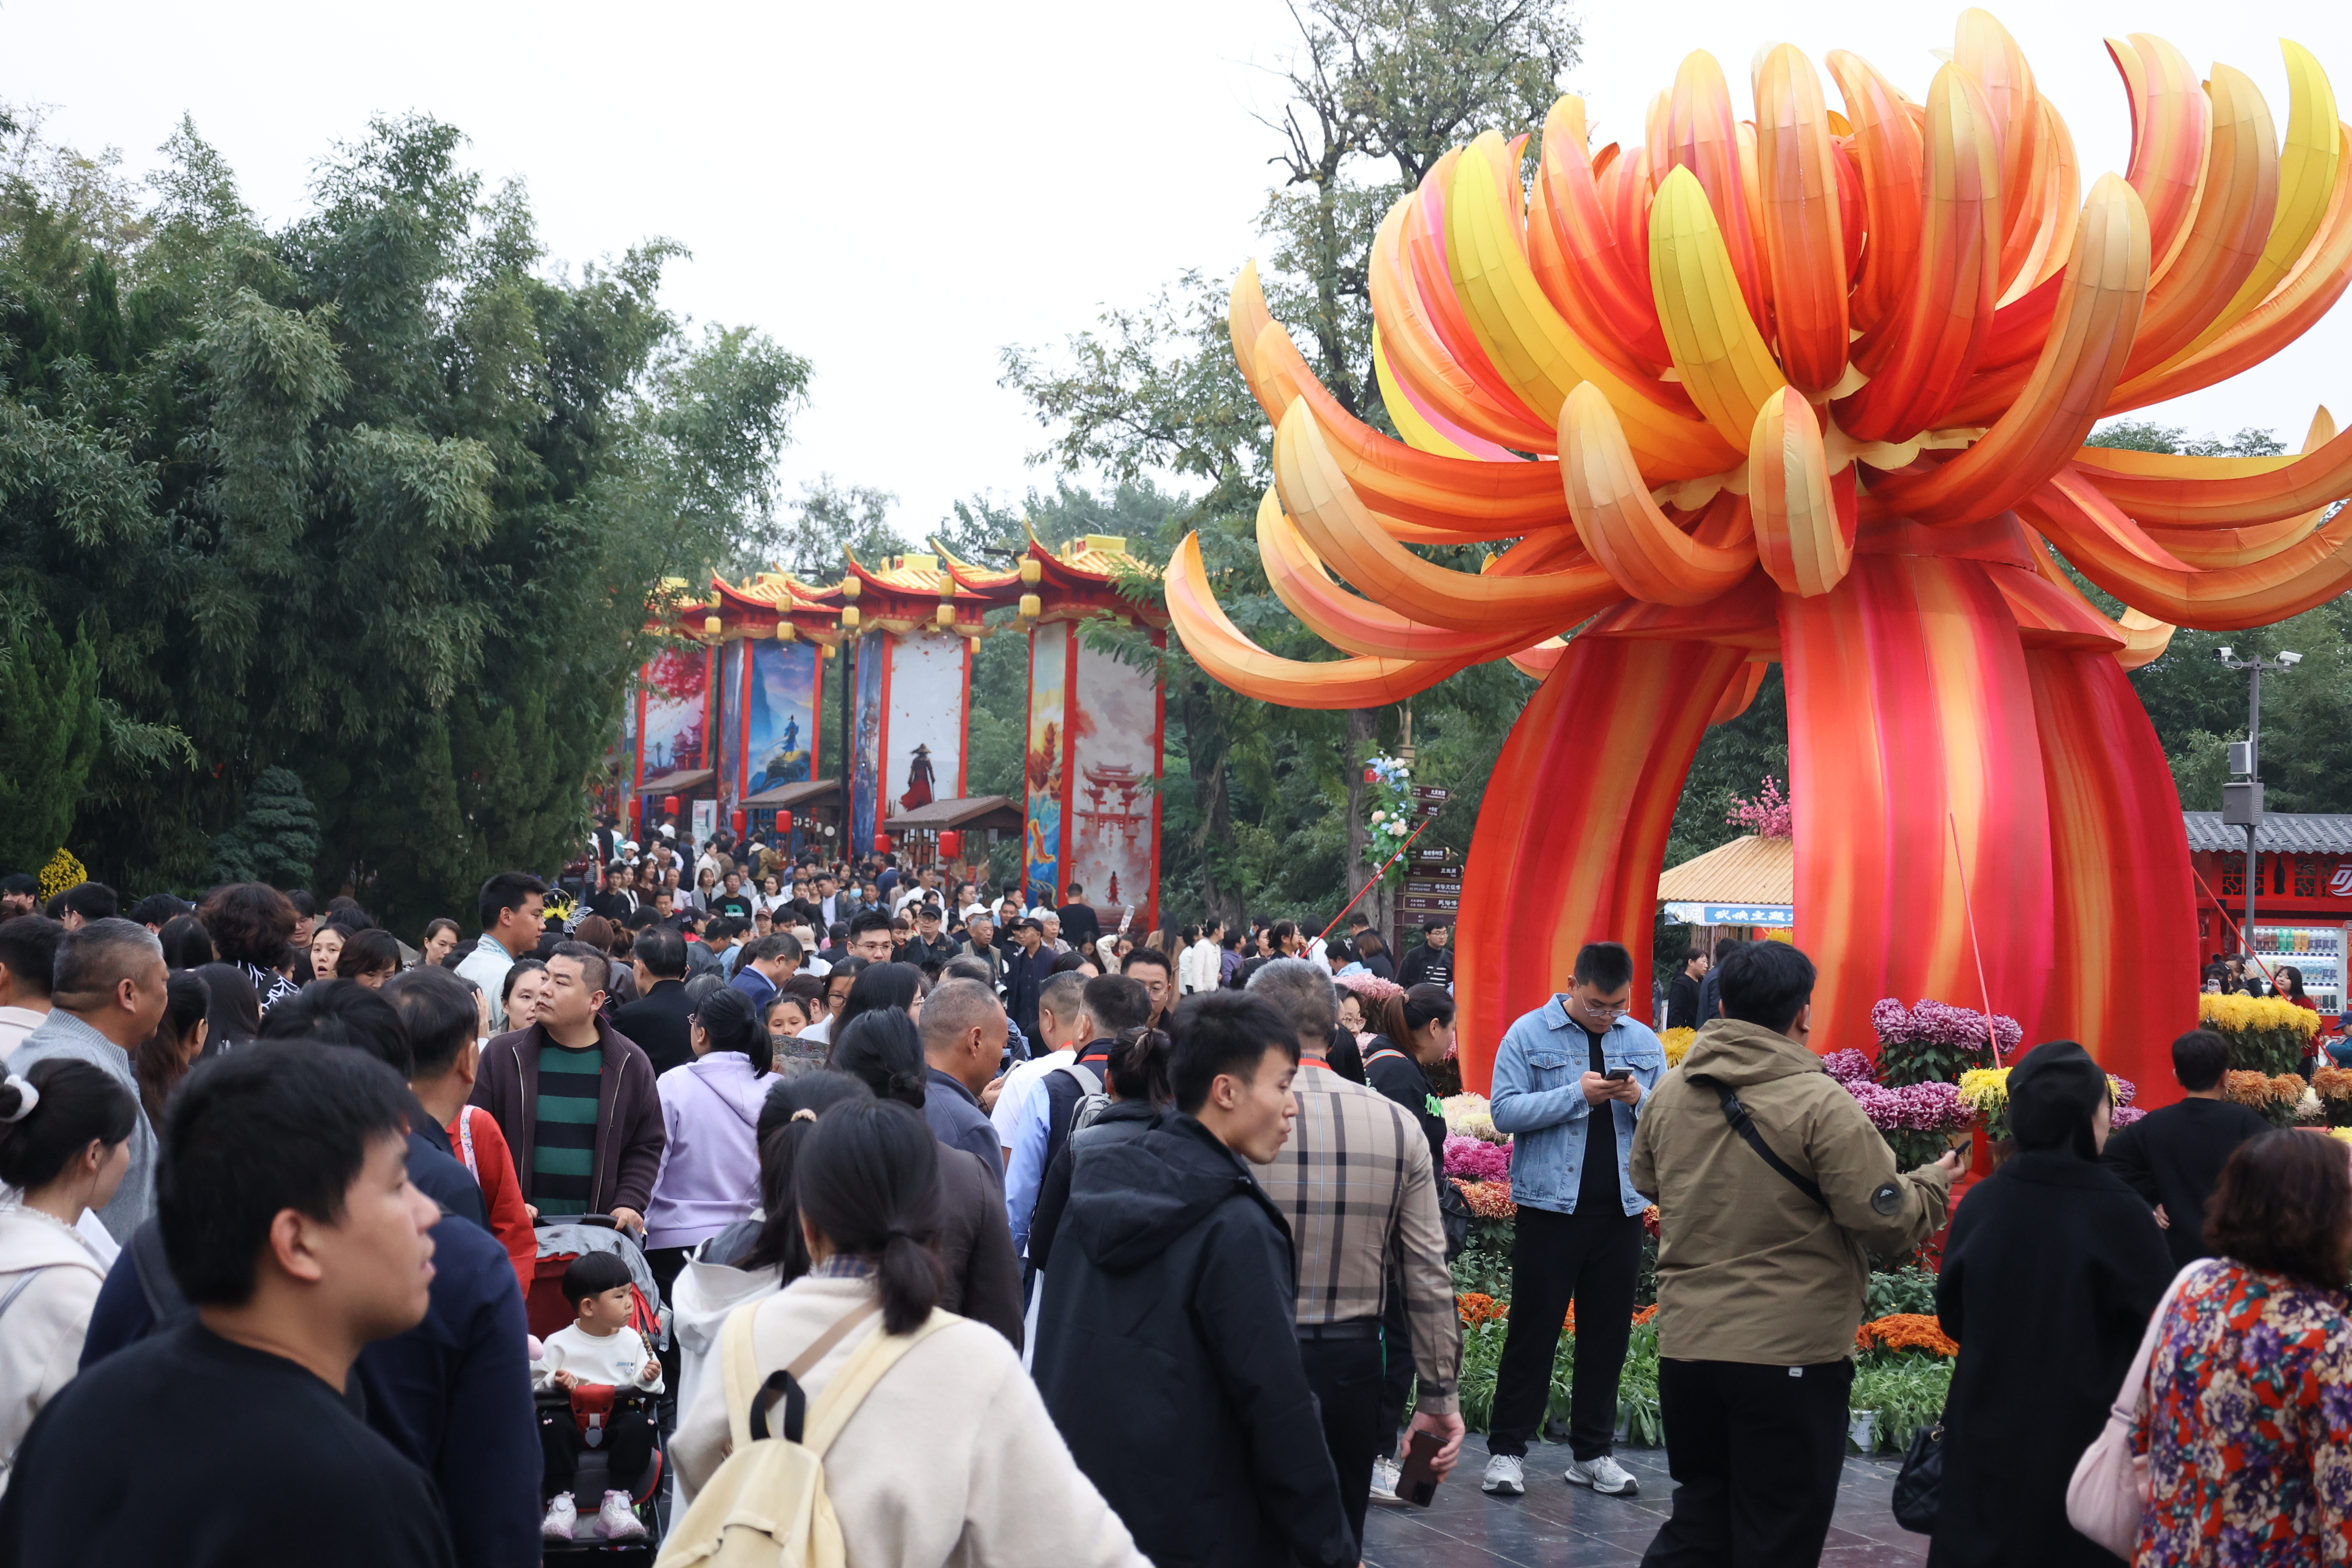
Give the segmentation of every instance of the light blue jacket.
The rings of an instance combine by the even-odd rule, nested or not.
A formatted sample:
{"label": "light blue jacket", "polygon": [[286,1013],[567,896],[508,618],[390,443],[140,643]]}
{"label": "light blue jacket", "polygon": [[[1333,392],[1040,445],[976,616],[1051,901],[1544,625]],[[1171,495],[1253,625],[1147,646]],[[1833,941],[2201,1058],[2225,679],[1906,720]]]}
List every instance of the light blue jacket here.
{"label": "light blue jacket", "polygon": [[[1496,1130],[1512,1135],[1511,1194],[1514,1204],[1573,1215],[1580,1188],[1591,1110],[1581,1091],[1582,1076],[1591,1068],[1587,1033],[1566,1012],[1566,997],[1557,994],[1542,1007],[1515,1021],[1497,1051],[1492,1079],[1491,1113]],[[1621,1016],[1606,1033],[1601,1045],[1607,1068],[1630,1068],[1643,1091],[1640,1106],[1604,1101],[1612,1114],[1621,1198],[1627,1215],[1643,1214],[1648,1202],[1633,1190],[1627,1169],[1633,1130],[1666,1066],[1663,1046],[1652,1030],[1629,1016]]]}

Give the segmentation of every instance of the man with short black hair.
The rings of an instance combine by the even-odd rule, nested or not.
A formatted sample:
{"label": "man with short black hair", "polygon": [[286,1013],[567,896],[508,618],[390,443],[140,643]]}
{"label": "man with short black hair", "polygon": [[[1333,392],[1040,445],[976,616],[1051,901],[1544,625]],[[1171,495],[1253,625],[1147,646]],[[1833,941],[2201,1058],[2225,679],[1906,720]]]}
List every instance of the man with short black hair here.
{"label": "man with short black hair", "polygon": [[605,993],[608,959],[591,945],[571,941],[558,945],[547,961],[547,994],[532,1027],[499,1035],[490,1041],[470,1100],[495,1116],[517,1160],[519,1176],[534,1218],[609,1212],[623,1227],[642,1237],[645,1212],[660,1164],[666,1131],[652,1066],[642,1050],[597,1015]]}
{"label": "man with short black hair", "polygon": [[1099,942],[1101,931],[1100,921],[1092,906],[1086,901],[1082,886],[1073,879],[1067,886],[1065,902],[1056,908],[1064,938],[1074,948],[1080,948],[1088,942]]}
{"label": "man with short black hair", "polygon": [[1714,945],[1708,968],[1699,980],[1696,1019],[1694,1027],[1703,1027],[1707,1022],[1725,1016],[1718,992],[1720,971],[1730,953],[1747,944],[1736,938],[1727,936],[1718,939]]}
{"label": "man with short black hair", "polygon": [[1510,1194],[1518,1210],[1512,1246],[1512,1317],[1498,1370],[1484,1490],[1506,1496],[1524,1492],[1524,1458],[1549,1408],[1558,1337],[1571,1302],[1579,1316],[1569,1429],[1573,1459],[1564,1479],[1607,1495],[1634,1495],[1638,1483],[1613,1458],[1619,1379],[1630,1339],[1630,1320],[1641,1262],[1644,1200],[1626,1175],[1627,1151],[1647,1093],[1666,1068],[1657,1036],[1630,1015],[1634,963],[1622,944],[1596,942],[1578,952],[1570,990],[1513,1023],[1500,1044],[1493,1069],[1491,1100],[1496,1128],[1514,1136]]}
{"label": "man with short black hair", "polygon": [[112,888],[92,881],[85,881],[64,889],[50,900],[45,912],[58,920],[70,931],[93,921],[118,917],[119,899]]}
{"label": "man with short black hair", "polygon": [[1138,947],[1120,963],[1120,973],[1138,982],[1144,990],[1151,1009],[1147,1021],[1154,1028],[1165,1027],[1176,1001],[1172,963],[1157,948]]}
{"label": "man with short black hair", "polygon": [[2177,1269],[2210,1255],[2202,1237],[2207,1205],[2229,1155],[2246,1140],[2271,1130],[2271,1123],[2258,1112],[2223,1099],[2222,1084],[2229,1059],[2228,1041],[2213,1031],[2200,1028],[2179,1036],[2172,1045],[2173,1070],[2184,1097],[2113,1133],[2105,1146],[2102,1162],[2152,1205]]}
{"label": "man with short black hair", "polygon": [[1038,1026],[1037,1003],[1041,988],[1057,955],[1045,944],[1041,921],[1024,916],[1015,918],[1008,931],[1013,946],[1005,958],[1002,974],[1002,986],[1006,1010],[1024,1037],[1034,1037]]}
{"label": "man with short black hair", "polygon": [[176,916],[191,912],[193,907],[170,894],[155,893],[142,899],[132,908],[126,918],[159,933],[163,926]]}
{"label": "man with short black hair", "polygon": [[1450,946],[1450,922],[1443,917],[1432,916],[1421,921],[1422,942],[1406,952],[1397,977],[1398,984],[1407,988],[1422,983],[1451,987],[1454,980],[1454,952]]}
{"label": "man with short black hair", "polygon": [[0,921],[0,1060],[5,1060],[51,1011],[51,984],[57,952],[65,933],[61,923],[43,916],[26,914]]}
{"label": "man with short black hair", "polygon": [[892,955],[894,921],[892,916],[877,909],[869,909],[854,918],[849,923],[848,956],[870,963],[890,962]]}
{"label": "man with short black hair", "polygon": [[1179,1115],[1136,1138],[1081,1149],[1044,1289],[1034,1363],[1037,1385],[1076,1459],[1152,1561],[1351,1568],[1360,1560],[1294,1335],[1295,1278],[1289,1228],[1247,1163],[1271,1162],[1289,1136],[1297,1039],[1285,1017],[1257,998],[1220,991],[1183,1002],[1170,1065]]}
{"label": "man with short black hair", "polygon": [[[1644,1559],[1656,1563],[1812,1563],[1820,1558],[1837,1499],[1847,1439],[1854,1335],[1864,1316],[1869,1253],[1905,1253],[1942,1226],[1958,1154],[1901,1174],[1885,1141],[1808,1045],[1814,973],[1811,961],[1789,944],[1766,940],[1735,948],[1715,971],[1726,1016],[1704,1024],[1678,1069],[1655,1086],[1635,1128],[1628,1179],[1634,1191],[1654,1195],[1665,1220],[1658,1259],[1660,1401],[1675,1491],[1672,1512]],[[1515,1143],[1515,1189],[1525,1138]],[[1589,1317],[1580,1310],[1580,1350]]]}
{"label": "man with short black hair", "polygon": [[38,881],[32,875],[19,872],[0,876],[0,920],[13,919],[34,913],[39,910]]}
{"label": "man with short black hair", "polygon": [[482,991],[489,1006],[489,1026],[495,1032],[504,1028],[506,1021],[502,997],[506,974],[519,958],[534,952],[544,931],[545,882],[528,872],[510,870],[495,875],[484,882],[478,897],[478,914],[483,930],[473,951],[457,965],[457,973],[474,982]]}
{"label": "man with short black hair", "polygon": [[711,901],[710,912],[749,923],[754,910],[752,896],[743,889],[741,872],[731,868],[725,872],[720,889]]}
{"label": "man with short black hair", "polygon": [[638,999],[615,1010],[611,1017],[614,1030],[643,1049],[656,1075],[692,1061],[689,1024],[694,1006],[686,991],[688,954],[684,940],[671,928],[655,923],[640,932],[632,944],[633,973],[637,983]]}
{"label": "man with short black hair", "polygon": [[1699,998],[1701,985],[1712,964],[1705,948],[1694,948],[1685,952],[1678,971],[1668,984],[1665,1024],[1666,1028],[1686,1027],[1696,1029],[1699,1025]]}
{"label": "man with short black hair", "polygon": [[405,1178],[407,1091],[392,1070],[357,1052],[262,1044],[200,1066],[175,1101],[159,1191],[163,1250],[197,1314],[89,1367],[47,1403],[17,1451],[0,1510],[0,1563],[76,1568],[152,1563],[216,1568],[258,1563],[338,1563],[361,1568],[436,1568],[456,1563],[442,1501],[423,1470],[354,1415],[350,1384],[362,1350],[418,1325],[430,1305],[437,1207]]}
{"label": "man with short black hair", "polygon": [[798,940],[788,933],[777,932],[748,944],[730,984],[751,998],[759,1016],[764,1020],[767,1009],[782,985],[799,967],[803,955]]}
{"label": "man with short black hair", "polygon": [[[164,1013],[169,975],[156,935],[127,921],[109,917],[61,931],[54,962],[49,1011],[8,1056],[8,1069],[18,1078],[37,1062],[60,1057],[88,1062],[103,1069],[138,1103],[141,1098],[132,1057],[154,1032]],[[110,1202],[94,1212],[118,1243],[125,1245],[153,1211],[157,1135],[142,1108],[129,1141],[129,1166]]]}

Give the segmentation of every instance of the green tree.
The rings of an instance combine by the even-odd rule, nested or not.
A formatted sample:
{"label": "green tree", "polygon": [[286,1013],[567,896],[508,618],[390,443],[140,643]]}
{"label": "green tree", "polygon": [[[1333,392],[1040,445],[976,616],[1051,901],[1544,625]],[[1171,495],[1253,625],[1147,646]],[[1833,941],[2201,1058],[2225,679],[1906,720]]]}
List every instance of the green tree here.
{"label": "green tree", "polygon": [[462,163],[459,132],[420,115],[381,121],[319,162],[307,213],[274,227],[248,211],[223,160],[184,121],[165,148],[169,167],[143,190],[121,181],[110,163],[50,146],[21,114],[0,132],[0,620],[82,621],[96,654],[102,740],[75,833],[95,874],[123,887],[201,886],[268,769],[297,774],[317,811],[316,886],[352,890],[395,924],[467,907],[479,878],[508,865],[551,871],[572,857],[584,826],[583,787],[616,721],[627,677],[650,649],[645,605],[663,576],[700,578],[782,538],[773,468],[808,382],[807,363],[756,333],[714,326],[692,333],[659,302],[663,270],[683,249],[660,238],[570,271],[549,265],[520,184],[488,187]]}
{"label": "green tree", "polygon": [[0,865],[32,871],[68,842],[73,818],[100,748],[101,726],[96,648],[79,630],[69,651],[47,621],[34,620],[15,629],[0,646]]}
{"label": "green tree", "polygon": [[[1297,8],[1301,45],[1283,73],[1286,101],[1268,117],[1281,183],[1270,191],[1259,224],[1269,247],[1262,275],[1270,303],[1332,394],[1366,421],[1386,427],[1371,369],[1367,254],[1381,216],[1452,146],[1492,126],[1512,134],[1540,123],[1580,44],[1571,11],[1559,0],[1318,0]],[[1038,458],[1128,488],[1151,479],[1186,487],[1164,497],[1156,528],[1126,531],[1159,559],[1195,530],[1221,600],[1238,626],[1273,651],[1301,658],[1328,655],[1268,591],[1255,543],[1253,515],[1269,479],[1270,430],[1233,362],[1223,279],[1190,270],[1140,305],[1112,309],[1052,353],[1014,346],[1003,351],[1003,383],[1022,392],[1050,435]],[[1211,680],[1173,645],[1160,658],[1169,712],[1162,855],[1163,904],[1181,918],[1272,913],[1326,919],[1365,878],[1362,757],[1402,742],[1402,709],[1331,713],[1281,710],[1242,698]],[[1465,842],[1486,777],[1532,685],[1507,664],[1465,670],[1412,703],[1418,779],[1452,789],[1457,803],[1431,832],[1439,842]],[[1428,548],[1432,559],[1475,571],[1480,552]],[[1144,658],[1140,637],[1099,627],[1092,632]]]}
{"label": "green tree", "polygon": [[243,810],[236,823],[215,838],[214,879],[219,881],[264,881],[281,888],[299,888],[309,881],[320,845],[315,812],[299,776],[288,768],[271,766],[257,776],[247,794]]}

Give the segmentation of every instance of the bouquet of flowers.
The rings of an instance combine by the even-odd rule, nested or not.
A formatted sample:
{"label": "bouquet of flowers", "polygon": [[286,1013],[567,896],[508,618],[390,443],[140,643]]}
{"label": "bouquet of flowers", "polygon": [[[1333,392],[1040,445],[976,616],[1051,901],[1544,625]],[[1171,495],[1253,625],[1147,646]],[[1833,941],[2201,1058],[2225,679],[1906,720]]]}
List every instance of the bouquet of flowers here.
{"label": "bouquet of flowers", "polygon": [[1863,1324],[1856,1332],[1857,1350],[1866,1352],[1876,1349],[1895,1352],[1924,1351],[1934,1355],[1948,1358],[1956,1357],[1959,1345],[1942,1331],[1938,1319],[1932,1315],[1906,1313],[1885,1316]]}
{"label": "bouquet of flowers", "polygon": [[2022,1027],[2014,1018],[1995,1015],[1989,1036],[1986,1014],[1926,998],[1908,1009],[1895,997],[1882,998],[1872,1009],[1872,1025],[1880,1045],[1880,1079],[1892,1086],[1931,1081],[1957,1082],[1966,1071],[1994,1067],[1994,1040],[2003,1059],[2013,1054],[2022,1038]]}
{"label": "bouquet of flowers", "polygon": [[2313,1011],[2276,998],[2259,998],[2238,994],[2201,994],[2199,997],[2200,1024],[2221,1035],[2230,1046],[2231,1068],[2273,1077],[2292,1074],[2299,1066],[2319,1027],[2318,1016]]}
{"label": "bouquet of flowers", "polygon": [[2223,1090],[2225,1098],[2256,1110],[2278,1126],[2286,1126],[2296,1119],[2296,1110],[2309,1089],[2305,1079],[2293,1073],[2268,1075],[2257,1070],[2231,1069],[2224,1073]]}
{"label": "bouquet of flowers", "polygon": [[1480,1138],[1449,1132],[1444,1148],[1445,1175],[1465,1183],[1495,1182],[1508,1185],[1511,1146]]}
{"label": "bouquet of flowers", "polygon": [[1442,1101],[1449,1134],[1456,1134],[1496,1143],[1508,1143],[1508,1137],[1495,1130],[1489,1102],[1484,1096],[1465,1092]]}
{"label": "bouquet of flowers", "polygon": [[1412,834],[1411,772],[1402,759],[1376,754],[1366,761],[1364,775],[1371,798],[1365,862],[1376,868],[1385,865]]}

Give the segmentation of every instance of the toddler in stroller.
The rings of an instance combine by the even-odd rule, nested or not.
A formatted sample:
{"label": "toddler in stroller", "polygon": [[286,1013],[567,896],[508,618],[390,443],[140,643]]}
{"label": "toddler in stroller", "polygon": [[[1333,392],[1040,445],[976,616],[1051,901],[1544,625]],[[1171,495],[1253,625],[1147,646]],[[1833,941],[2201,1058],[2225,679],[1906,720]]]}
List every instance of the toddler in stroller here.
{"label": "toddler in stroller", "polygon": [[[562,1266],[562,1298],[571,1310],[571,1321],[547,1335],[534,1369],[544,1460],[542,1495],[548,1505],[541,1532],[551,1546],[592,1536],[607,1542],[646,1542],[648,1530],[638,1513],[639,1500],[652,1497],[661,1476],[657,1400],[665,1386],[655,1351],[656,1324],[632,1259],[610,1248],[585,1251]],[[585,1483],[586,1495],[602,1498],[593,1530],[583,1531],[576,1497]]]}

